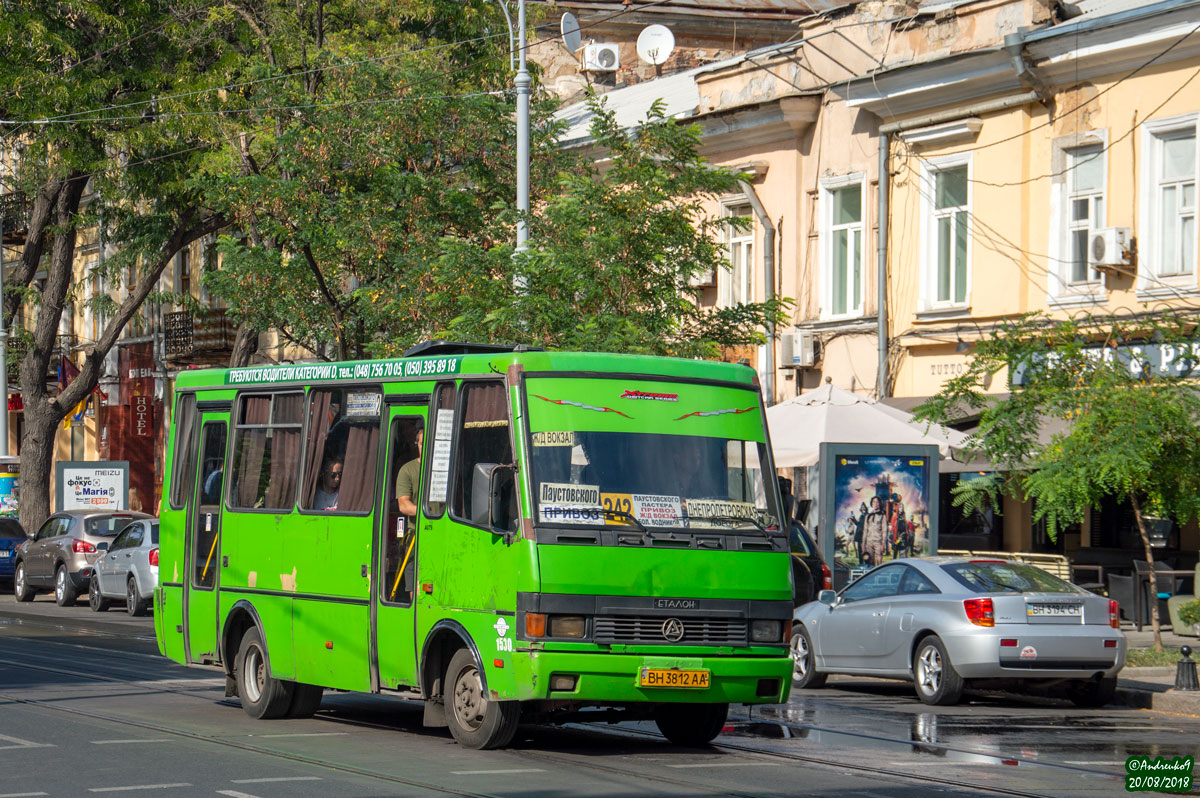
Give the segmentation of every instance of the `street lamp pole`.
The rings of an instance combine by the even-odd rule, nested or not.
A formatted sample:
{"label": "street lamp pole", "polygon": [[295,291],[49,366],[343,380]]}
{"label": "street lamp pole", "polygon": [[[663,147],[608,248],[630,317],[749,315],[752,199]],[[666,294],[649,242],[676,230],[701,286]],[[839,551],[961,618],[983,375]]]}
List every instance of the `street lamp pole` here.
{"label": "street lamp pole", "polygon": [[527,69],[526,50],[526,0],[517,0],[518,10],[518,39],[516,43],[519,54],[515,85],[517,101],[517,186],[516,194],[517,209],[521,217],[517,220],[516,235],[516,252],[523,252],[528,249],[528,231],[526,222],[529,212],[530,131],[529,102],[531,79]]}

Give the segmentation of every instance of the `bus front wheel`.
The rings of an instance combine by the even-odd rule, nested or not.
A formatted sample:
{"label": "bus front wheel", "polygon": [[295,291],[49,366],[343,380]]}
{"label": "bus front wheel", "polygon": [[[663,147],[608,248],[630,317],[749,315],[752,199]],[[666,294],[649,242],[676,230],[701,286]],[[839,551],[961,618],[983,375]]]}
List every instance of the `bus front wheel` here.
{"label": "bus front wheel", "polygon": [[514,737],[519,721],[520,711],[518,702],[503,702],[491,700],[487,697],[477,663],[467,649],[460,649],[452,656],[445,678],[445,714],[450,731],[459,744],[472,749],[491,749],[506,746]]}
{"label": "bus front wheel", "polygon": [[283,717],[288,711],[291,704],[292,695],[288,685],[270,675],[265,645],[261,633],[255,626],[245,632],[240,644],[235,662],[235,677],[243,710],[254,719],[273,719]]}
{"label": "bus front wheel", "polygon": [[655,723],[666,738],[677,745],[690,746],[697,746],[709,743],[721,732],[728,714],[728,704],[672,704],[660,704],[655,710]]}

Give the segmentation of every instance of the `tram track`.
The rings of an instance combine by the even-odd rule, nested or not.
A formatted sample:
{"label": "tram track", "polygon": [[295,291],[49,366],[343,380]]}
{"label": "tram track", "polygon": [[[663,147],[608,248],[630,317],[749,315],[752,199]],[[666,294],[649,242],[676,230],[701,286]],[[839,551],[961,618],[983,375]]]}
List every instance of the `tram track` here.
{"label": "tram track", "polygon": [[[56,705],[52,702],[0,693],[0,699],[180,737],[350,774],[467,798],[497,798],[487,793],[476,792],[290,752],[236,740],[112,714]],[[711,747],[735,756],[850,773],[890,782],[942,787],[1017,798],[1053,798],[1047,794],[866,765],[741,744],[717,741]],[[147,691],[166,692],[213,703],[210,683],[207,694],[186,686],[186,680],[149,681],[129,677],[125,664],[106,664],[108,673],[85,672],[45,662],[20,661],[0,658],[0,663],[104,683],[120,684]],[[529,763],[552,763],[559,766],[630,777],[629,769],[533,749],[514,748],[509,753]],[[690,779],[640,772],[636,777],[664,785],[741,798],[761,798],[762,793],[717,787]],[[573,728],[634,739],[662,740],[661,735],[651,731],[596,722],[571,724]],[[370,720],[317,713],[315,720],[358,728],[397,732],[397,726]],[[30,638],[21,639],[46,645],[95,651],[118,657],[150,658],[154,655]],[[767,722],[799,731],[803,729],[839,733],[832,729],[739,717],[734,719]],[[1052,763],[1026,761],[1031,765],[1081,770]],[[871,736],[887,742],[911,744],[912,741]],[[988,758],[1009,758],[989,752]],[[232,701],[216,701],[234,707],[238,705]],[[964,749],[953,749],[965,753],[980,753]]]}

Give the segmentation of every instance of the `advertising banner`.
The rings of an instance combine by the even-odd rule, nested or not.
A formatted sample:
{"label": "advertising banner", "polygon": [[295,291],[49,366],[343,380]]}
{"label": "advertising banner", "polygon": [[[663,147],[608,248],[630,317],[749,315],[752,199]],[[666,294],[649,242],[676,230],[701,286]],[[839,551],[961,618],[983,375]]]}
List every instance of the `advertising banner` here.
{"label": "advertising banner", "polygon": [[105,462],[60,462],[56,464],[56,510],[87,509],[116,511],[128,509],[129,477],[129,461],[109,461]]}
{"label": "advertising banner", "polygon": [[928,556],[937,552],[938,450],[935,446],[870,445],[823,443],[820,452],[822,501],[820,509],[819,544],[823,555],[835,573],[835,590],[876,566],[896,558]]}

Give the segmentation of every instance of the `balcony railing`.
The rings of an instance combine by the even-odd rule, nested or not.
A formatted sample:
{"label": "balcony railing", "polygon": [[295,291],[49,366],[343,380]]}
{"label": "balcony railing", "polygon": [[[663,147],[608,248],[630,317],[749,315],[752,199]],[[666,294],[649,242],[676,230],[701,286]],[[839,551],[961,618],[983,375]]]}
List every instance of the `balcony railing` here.
{"label": "balcony railing", "polygon": [[227,317],[224,309],[212,309],[199,314],[183,311],[164,314],[164,332],[166,356],[170,359],[187,358],[202,354],[220,353],[232,351],[238,327]]}
{"label": "balcony railing", "polygon": [[0,194],[0,222],[3,228],[3,244],[15,246],[23,245],[27,237],[31,210],[27,197],[24,193]]}

